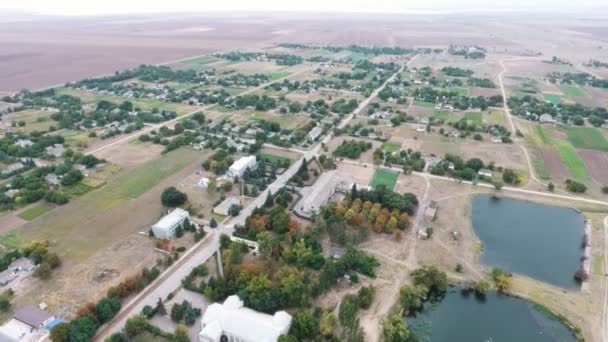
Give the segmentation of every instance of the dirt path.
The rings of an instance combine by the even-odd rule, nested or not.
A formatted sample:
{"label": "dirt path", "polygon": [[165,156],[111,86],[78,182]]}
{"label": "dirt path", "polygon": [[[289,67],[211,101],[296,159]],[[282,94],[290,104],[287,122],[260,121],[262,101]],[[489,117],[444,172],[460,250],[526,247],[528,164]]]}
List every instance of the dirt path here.
{"label": "dirt path", "polygon": [[604,270],[605,274],[604,281],[604,294],[603,313],[602,322],[603,330],[602,328],[603,340],[604,342],[608,342],[608,279],[606,275],[608,275],[608,216],[606,216],[603,221],[604,225],[604,258],[605,256],[604,265]]}
{"label": "dirt path", "polygon": [[[504,75],[508,70],[505,64],[505,59],[500,59],[499,63],[502,69],[498,76],[499,85],[502,97],[503,97],[503,109],[506,114],[507,119],[509,123],[514,143],[518,145],[523,152],[527,163],[529,173],[532,179],[541,185],[545,186],[547,185],[543,182],[536,176],[529,153],[521,141],[517,137],[517,130],[514,123],[507,101],[507,97],[506,90],[504,84]],[[510,61],[519,60],[523,59],[527,59],[530,57],[523,57],[519,58],[508,59]]]}

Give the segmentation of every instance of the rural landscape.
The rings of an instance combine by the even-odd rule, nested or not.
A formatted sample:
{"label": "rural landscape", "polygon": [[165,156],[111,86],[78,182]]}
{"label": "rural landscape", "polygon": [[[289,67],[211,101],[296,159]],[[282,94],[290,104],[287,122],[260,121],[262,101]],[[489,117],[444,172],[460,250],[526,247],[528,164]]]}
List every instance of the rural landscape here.
{"label": "rural landscape", "polygon": [[331,341],[441,342],[446,341],[575,341],[608,342],[608,29],[605,12],[558,13],[540,18],[536,13],[358,14],[258,13],[58,17],[17,14],[0,17],[0,136],[0,341],[108,342]]}

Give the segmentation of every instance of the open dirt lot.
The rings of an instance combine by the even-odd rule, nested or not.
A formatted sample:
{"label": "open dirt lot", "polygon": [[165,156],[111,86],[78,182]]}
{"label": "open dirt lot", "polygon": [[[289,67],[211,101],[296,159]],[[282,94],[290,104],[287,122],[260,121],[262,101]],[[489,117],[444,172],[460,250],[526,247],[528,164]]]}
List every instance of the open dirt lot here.
{"label": "open dirt lot", "polygon": [[337,171],[341,173],[349,175],[354,178],[355,182],[359,184],[363,184],[366,185],[370,184],[372,179],[375,172],[375,168],[364,167],[347,163],[343,163],[337,162]]}

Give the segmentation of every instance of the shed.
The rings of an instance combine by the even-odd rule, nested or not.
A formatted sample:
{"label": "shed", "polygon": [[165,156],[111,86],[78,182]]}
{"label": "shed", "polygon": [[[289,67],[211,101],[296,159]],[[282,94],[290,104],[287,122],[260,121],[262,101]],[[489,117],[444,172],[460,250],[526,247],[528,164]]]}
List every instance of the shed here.
{"label": "shed", "polygon": [[38,328],[43,326],[47,324],[52,321],[53,317],[47,312],[38,308],[38,307],[31,305],[20,309],[16,311],[13,317],[17,320],[30,326],[33,328]]}

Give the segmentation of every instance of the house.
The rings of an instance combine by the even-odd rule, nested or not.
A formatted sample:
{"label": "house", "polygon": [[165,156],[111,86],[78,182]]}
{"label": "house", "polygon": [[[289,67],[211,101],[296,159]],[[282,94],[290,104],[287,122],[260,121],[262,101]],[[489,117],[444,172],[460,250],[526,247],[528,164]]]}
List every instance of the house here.
{"label": "house", "polygon": [[247,169],[255,169],[256,165],[257,165],[257,161],[255,156],[248,156],[246,157],[242,157],[233,163],[229,168],[226,174],[227,177],[231,178],[238,177],[242,177]]}
{"label": "house", "polygon": [[279,311],[272,315],[261,313],[245,307],[243,301],[236,295],[232,295],[227,298],[223,304],[215,303],[209,306],[201,319],[201,323],[202,329],[199,334],[199,342],[206,342],[234,341],[243,342],[273,342],[278,341],[279,337],[288,333],[292,322],[292,316],[284,311]]}
{"label": "house", "polygon": [[210,180],[210,179],[206,177],[202,177],[198,182],[198,183],[193,186],[204,189],[208,188]]}
{"label": "house", "polygon": [[309,142],[314,142],[321,134],[323,130],[322,127],[318,126],[317,126],[307,133],[307,138]]}
{"label": "house", "polygon": [[8,198],[12,198],[20,191],[17,189],[11,189],[4,192],[4,195],[8,197]]}
{"label": "house", "polygon": [[492,143],[502,143],[502,138],[498,136],[492,136],[490,140],[491,140]]}
{"label": "house", "polygon": [[59,144],[54,144],[54,145],[46,147],[45,151],[48,154],[55,157],[60,157],[65,153],[65,149],[63,145]]}
{"label": "house", "polygon": [[418,132],[426,132],[427,130],[427,125],[417,125],[416,130]]}
{"label": "house", "polygon": [[31,305],[20,309],[15,312],[13,316],[14,319],[23,323],[29,326],[34,329],[42,328],[52,321],[55,318],[47,312],[35,306]]}
{"label": "house", "polygon": [[60,181],[59,177],[55,174],[53,173],[49,173],[51,174],[47,174],[44,178],[47,183],[54,186],[58,186],[60,185]]}
{"label": "house", "polygon": [[434,220],[436,215],[436,213],[438,206],[436,201],[430,201],[426,208],[425,207],[424,216],[425,221],[430,222]]}
{"label": "house", "polygon": [[491,170],[482,168],[483,169],[479,169],[478,174],[479,176],[491,178],[493,174],[493,172]]}
{"label": "house", "polygon": [[235,205],[240,205],[240,201],[238,198],[232,197],[228,197],[220,203],[220,204],[213,208],[213,212],[222,215],[226,216],[229,215],[229,211],[232,206]]}
{"label": "house", "polygon": [[546,113],[541,115],[540,114],[539,121],[541,123],[555,124],[557,121],[549,114]]}
{"label": "house", "polygon": [[182,226],[185,220],[189,219],[189,215],[188,211],[178,208],[176,208],[168,214],[164,216],[156,223],[151,227],[153,233],[156,238],[165,240],[173,238],[175,236],[175,232],[178,227]]}
{"label": "house", "polygon": [[3,169],[1,173],[6,175],[9,174],[13,173],[20,170],[24,168],[25,166],[23,163],[19,162],[8,165],[4,170]]}
{"label": "house", "polygon": [[420,123],[426,126],[427,125],[430,123],[429,119],[425,117],[426,118],[422,118],[420,121]]}
{"label": "house", "polygon": [[34,143],[31,141],[27,139],[20,139],[14,144],[22,148],[26,148],[32,146]]}

